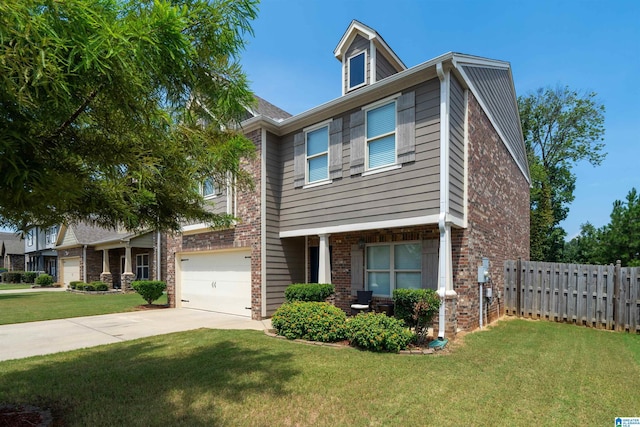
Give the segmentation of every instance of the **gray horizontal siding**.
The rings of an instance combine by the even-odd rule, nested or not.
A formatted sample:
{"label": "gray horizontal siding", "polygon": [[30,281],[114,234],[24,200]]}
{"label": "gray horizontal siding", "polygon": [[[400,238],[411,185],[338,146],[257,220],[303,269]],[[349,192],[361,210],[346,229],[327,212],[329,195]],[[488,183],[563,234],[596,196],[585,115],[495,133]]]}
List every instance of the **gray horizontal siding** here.
{"label": "gray horizontal siding", "polygon": [[349,172],[350,164],[349,148],[350,144],[349,119],[354,110],[349,111],[340,116],[343,120],[343,157],[342,179],[336,179],[330,184],[304,189],[293,187],[293,136],[297,131],[283,137],[282,142],[283,181],[280,217],[280,231],[285,231],[397,219],[436,214],[439,212],[439,83],[437,78],[408,89],[403,92],[415,91],[416,103],[416,148],[416,162],[405,164],[399,169],[366,176],[357,175],[351,176]]}
{"label": "gray horizontal siding", "polygon": [[450,187],[449,192],[449,205],[450,213],[462,219],[464,216],[464,130],[465,116],[464,91],[457,79],[454,77],[451,78],[450,99],[450,129],[449,176]]}
{"label": "gray horizontal siding", "polygon": [[266,252],[263,256],[263,260],[266,264],[266,302],[267,316],[271,316],[276,309],[284,302],[284,291],[290,283],[303,282],[305,270],[304,249],[304,239],[279,239],[279,232],[280,223],[279,218],[279,212],[281,200],[282,176],[282,160],[280,150],[280,144],[276,136],[267,131],[266,152],[266,219]]}
{"label": "gray horizontal siding", "polygon": [[509,70],[464,65],[463,69],[478,92],[478,96],[486,106],[495,121],[497,126],[506,139],[505,144],[507,144],[514,155],[516,161],[529,178],[529,172],[525,147],[519,125],[520,121],[515,95],[512,84]]}
{"label": "gray horizontal siding", "polygon": [[376,81],[379,81],[385,78],[397,73],[397,72],[387,59],[381,52],[378,48],[376,51]]}

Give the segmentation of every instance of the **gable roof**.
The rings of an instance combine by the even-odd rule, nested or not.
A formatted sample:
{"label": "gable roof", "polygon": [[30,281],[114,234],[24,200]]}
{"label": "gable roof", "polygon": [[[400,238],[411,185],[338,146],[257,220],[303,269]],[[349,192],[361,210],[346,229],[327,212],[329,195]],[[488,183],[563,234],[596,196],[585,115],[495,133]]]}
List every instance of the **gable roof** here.
{"label": "gable roof", "polygon": [[391,62],[401,71],[408,69],[403,62],[380,35],[379,33],[370,27],[354,19],[351,22],[338,44],[334,50],[334,54],[337,59],[342,62],[344,54],[354,39],[358,34],[375,43],[377,49],[379,49],[383,51]]}
{"label": "gable roof", "polygon": [[250,116],[246,118],[262,116],[267,117],[276,121],[276,123],[293,116],[291,114],[285,111],[271,103],[260,97],[256,95],[254,95],[257,102],[253,108],[246,108]]}
{"label": "gable roof", "polygon": [[2,255],[11,254],[15,254],[20,255],[24,254],[24,242],[19,234],[13,233],[0,232],[0,250]]}
{"label": "gable roof", "polygon": [[[126,236],[130,233],[122,233],[112,229],[107,229],[89,224],[85,222],[75,224],[63,225],[60,230],[56,244],[56,247],[66,247],[78,245],[89,245],[107,239],[113,239]],[[67,235],[70,235],[71,239],[66,239]],[[63,246],[64,240],[68,241]]]}

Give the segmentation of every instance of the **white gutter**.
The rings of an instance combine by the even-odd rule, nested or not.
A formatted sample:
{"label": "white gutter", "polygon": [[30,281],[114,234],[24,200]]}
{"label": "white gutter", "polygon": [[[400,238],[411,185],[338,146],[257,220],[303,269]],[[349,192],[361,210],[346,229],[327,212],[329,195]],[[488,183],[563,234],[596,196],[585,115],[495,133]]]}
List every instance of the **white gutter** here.
{"label": "white gutter", "polygon": [[450,236],[451,224],[447,221],[449,214],[449,159],[450,147],[449,134],[450,128],[449,124],[450,98],[450,72],[443,69],[442,61],[435,65],[440,82],[440,188],[440,210],[438,220],[440,235],[438,278],[438,294],[441,300],[439,312],[439,339],[444,339],[446,323],[446,296],[455,294],[452,285],[451,244]]}
{"label": "white gutter", "polygon": [[160,281],[161,279],[162,281],[161,270],[161,233],[159,230],[157,233],[156,258],[156,280]]}
{"label": "white gutter", "polygon": [[86,255],[87,245],[83,245],[82,257],[83,265],[83,283],[87,283],[87,270]]}

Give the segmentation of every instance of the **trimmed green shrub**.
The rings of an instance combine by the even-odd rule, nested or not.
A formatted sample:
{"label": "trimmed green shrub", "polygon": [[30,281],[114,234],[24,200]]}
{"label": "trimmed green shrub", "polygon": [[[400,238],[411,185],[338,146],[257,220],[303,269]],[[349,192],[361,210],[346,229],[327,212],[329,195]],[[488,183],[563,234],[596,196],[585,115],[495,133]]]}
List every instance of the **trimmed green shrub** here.
{"label": "trimmed green shrub", "polygon": [[439,309],[440,305],[440,299],[436,292],[431,289],[396,289],[393,293],[395,317],[402,320],[411,328],[413,328],[418,337],[422,340],[426,337],[427,331]]}
{"label": "trimmed green shrub", "polygon": [[54,281],[52,276],[47,274],[40,274],[35,280],[35,284],[40,286],[47,287],[52,285]]}
{"label": "trimmed green shrub", "polygon": [[333,342],[345,339],[346,314],[340,309],[328,303],[322,302],[316,302],[294,301],[296,302],[286,303],[279,307],[273,315],[271,319],[271,323],[279,335],[283,336],[289,339],[301,339],[324,342]]}
{"label": "trimmed green shrub", "polygon": [[87,284],[83,282],[75,282],[75,289],[78,290],[84,290],[85,286],[87,286]]}
{"label": "trimmed green shrub", "polygon": [[83,286],[83,290],[86,291],[94,291],[96,290],[95,286],[91,283],[90,284],[86,284]]}
{"label": "trimmed green shrub", "polygon": [[166,288],[166,283],[163,281],[158,281],[145,280],[141,281],[136,281],[132,282],[132,287],[136,292],[140,294],[145,301],[149,304],[151,304],[156,300],[162,296],[163,292]]}
{"label": "trimmed green shrub", "polygon": [[107,283],[101,282],[94,282],[94,286],[95,284],[96,291],[108,291],[109,289],[109,287]]}
{"label": "trimmed green shrub", "polygon": [[24,272],[22,271],[11,271],[13,272],[8,272],[2,273],[2,281],[5,283],[21,283],[22,281]]}
{"label": "trimmed green shrub", "polygon": [[69,287],[72,289],[76,289],[76,288],[78,284],[83,284],[84,286],[84,282],[80,281],[72,281],[69,283]]}
{"label": "trimmed green shrub", "polygon": [[402,320],[387,316],[383,313],[377,313],[369,312],[367,313],[360,313],[348,321],[346,326],[347,336],[351,344],[365,350],[376,351],[397,352],[406,348],[415,338],[415,334],[407,328]]}
{"label": "trimmed green shrub", "polygon": [[36,278],[38,274],[39,273],[31,271],[27,271],[23,273],[23,279],[24,283],[34,283]]}
{"label": "trimmed green shrub", "polygon": [[335,293],[334,285],[330,284],[324,284],[312,283],[310,284],[290,284],[285,290],[285,296],[286,302],[303,301],[324,302],[326,298],[327,298]]}

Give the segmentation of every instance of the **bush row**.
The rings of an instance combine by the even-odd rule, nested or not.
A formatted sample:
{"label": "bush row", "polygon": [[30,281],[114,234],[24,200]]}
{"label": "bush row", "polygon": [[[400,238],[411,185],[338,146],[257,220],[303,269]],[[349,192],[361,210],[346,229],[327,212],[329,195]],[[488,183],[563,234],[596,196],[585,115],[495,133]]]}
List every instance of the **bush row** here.
{"label": "bush row", "polygon": [[272,315],[271,322],[278,334],[289,339],[301,339],[324,342],[334,342],[346,339],[353,345],[366,350],[377,351],[397,352],[404,349],[414,340],[415,334],[406,327],[403,321],[387,316],[383,313],[362,313],[351,319],[347,319],[344,311],[330,304],[323,302],[310,302],[296,301],[284,304]]}
{"label": "bush row", "polygon": [[309,301],[322,302],[335,293],[335,287],[331,284],[325,284],[312,283],[308,284],[293,284],[288,286],[285,290],[285,298],[286,302],[303,301],[311,302]]}
{"label": "bush row", "polygon": [[87,291],[108,291],[110,286],[104,282],[98,281],[94,281],[88,284],[81,281],[72,281],[69,286],[71,289]]}
{"label": "bush row", "polygon": [[[51,286],[53,283],[53,279],[50,275],[42,273],[31,271],[6,271],[6,270],[0,273],[1,281],[5,283],[17,283],[38,284],[41,286]],[[42,284],[38,283],[37,279],[42,276],[47,276],[51,278],[50,284],[49,282],[48,279],[40,279],[45,283],[49,283],[49,284]]]}

